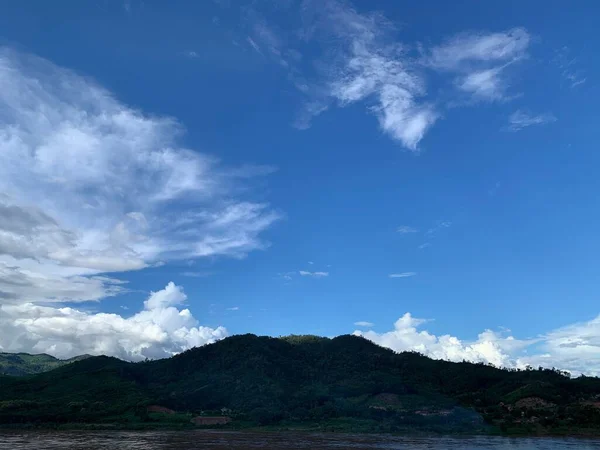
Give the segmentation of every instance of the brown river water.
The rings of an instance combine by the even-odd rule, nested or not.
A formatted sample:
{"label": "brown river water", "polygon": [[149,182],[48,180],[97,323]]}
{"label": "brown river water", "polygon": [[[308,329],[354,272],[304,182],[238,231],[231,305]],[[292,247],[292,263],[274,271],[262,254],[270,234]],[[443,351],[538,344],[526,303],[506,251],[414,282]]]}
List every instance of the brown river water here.
{"label": "brown river water", "polygon": [[157,432],[127,432],[117,431],[79,432],[75,431],[61,432],[46,432],[34,431],[4,432],[0,431],[0,450],[52,450],[56,449],[91,450],[123,449],[130,450],[144,450],[148,449],[171,450],[205,449],[210,450],[235,449],[278,449],[351,449],[355,450],[370,449],[401,449],[432,450],[453,449],[472,450],[494,449],[531,450],[600,449],[600,439],[542,438],[463,437],[402,437],[379,435],[323,434],[291,433],[270,433],[203,431]]}

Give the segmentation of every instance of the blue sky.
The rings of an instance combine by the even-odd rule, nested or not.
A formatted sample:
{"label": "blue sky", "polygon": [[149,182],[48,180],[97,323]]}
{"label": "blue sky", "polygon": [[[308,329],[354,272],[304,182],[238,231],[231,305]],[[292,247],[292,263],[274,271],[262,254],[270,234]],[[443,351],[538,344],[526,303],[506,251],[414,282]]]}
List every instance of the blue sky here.
{"label": "blue sky", "polygon": [[129,359],[165,356],[236,333],[336,335],[355,332],[396,350],[414,349],[440,359],[484,361],[506,366],[543,365],[592,374],[600,374],[600,323],[597,280],[598,190],[598,63],[595,54],[597,3],[583,0],[576,9],[557,1],[503,2],[283,1],[99,1],[6,2],[0,6],[0,216],[0,350],[47,352],[63,357],[81,353],[106,353]]}

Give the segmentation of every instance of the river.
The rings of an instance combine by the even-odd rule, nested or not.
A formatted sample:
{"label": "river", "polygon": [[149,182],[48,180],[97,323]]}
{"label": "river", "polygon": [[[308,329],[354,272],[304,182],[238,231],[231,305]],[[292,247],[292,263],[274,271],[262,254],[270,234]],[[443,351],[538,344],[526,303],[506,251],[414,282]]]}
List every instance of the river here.
{"label": "river", "polygon": [[350,449],[354,450],[381,449],[434,450],[458,449],[463,450],[501,450],[505,449],[522,450],[600,449],[600,440],[567,438],[515,438],[491,437],[401,437],[377,435],[282,433],[225,432],[219,431],[141,432],[104,431],[94,432],[44,432],[36,431],[4,432],[0,431],[0,450],[53,450],[58,449],[81,450],[107,450],[111,449],[138,450],[182,450],[201,449],[212,450],[235,449],[243,450],[250,449],[281,450],[308,449]]}

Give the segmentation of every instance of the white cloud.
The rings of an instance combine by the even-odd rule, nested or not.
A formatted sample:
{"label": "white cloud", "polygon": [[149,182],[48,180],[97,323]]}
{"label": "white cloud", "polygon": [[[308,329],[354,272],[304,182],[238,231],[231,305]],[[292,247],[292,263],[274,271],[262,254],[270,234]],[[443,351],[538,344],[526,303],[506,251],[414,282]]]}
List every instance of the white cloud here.
{"label": "white cloud", "polygon": [[394,273],[389,275],[389,278],[406,278],[415,276],[418,274],[415,272],[405,272],[401,273]]}
{"label": "white cloud", "polygon": [[514,28],[504,32],[490,33],[460,33],[439,46],[432,49],[426,62],[431,66],[438,69],[461,71],[467,63],[467,65],[477,61],[494,63],[498,61],[508,61],[518,58],[523,57],[530,43],[530,36],[524,28]]}
{"label": "white cloud", "polygon": [[541,342],[538,349],[541,353],[530,356],[524,360],[532,366],[556,367],[562,370],[568,370],[576,374],[583,373],[587,375],[600,376],[600,315],[590,321],[572,324],[549,332],[541,336]]}
{"label": "white cloud", "polygon": [[237,306],[233,306],[235,307],[231,307],[225,308],[229,311],[238,311],[240,308]]}
{"label": "white cloud", "polygon": [[[370,109],[378,119],[381,129],[393,139],[398,141],[406,148],[416,151],[419,143],[428,129],[436,120],[438,116],[432,106],[422,100],[426,92],[424,81],[411,64],[404,48],[391,38],[392,25],[382,16],[377,14],[362,15],[341,1],[330,0],[323,2],[305,2],[304,14],[311,17],[309,28],[315,32],[306,32],[307,39],[318,33],[326,35],[320,42],[336,43],[326,53],[331,55],[323,62],[329,81],[321,96],[335,99],[340,106],[346,106],[353,103],[366,100],[375,102]],[[300,124],[306,129],[311,117],[322,113],[327,107],[327,102],[319,99],[308,102],[309,110],[304,111]]]}
{"label": "white cloud", "polygon": [[315,272],[305,271],[300,270],[299,273],[301,276],[305,276],[317,278],[327,277],[329,276],[329,272],[325,272],[319,271]]}
{"label": "white cloud", "polygon": [[509,131],[519,131],[527,127],[535,125],[542,125],[554,122],[558,119],[551,113],[546,113],[537,115],[533,115],[525,111],[517,110],[510,115],[508,120],[509,124],[506,128]]}
{"label": "white cloud", "polygon": [[461,33],[448,40],[443,44],[432,49],[423,60],[424,65],[440,71],[455,73],[455,86],[460,90],[470,95],[476,100],[486,100],[491,101],[506,100],[511,97],[507,93],[510,84],[508,68],[515,63],[526,58],[528,49],[531,39],[529,34],[524,28],[514,28],[503,32],[491,33]]}
{"label": "white cloud", "polygon": [[308,264],[312,265],[315,263],[312,261],[308,261]]}
{"label": "white cloud", "polygon": [[292,271],[291,272],[279,273],[278,272],[277,276],[287,281],[291,281],[293,279],[293,275],[294,275],[298,272]]}
{"label": "white cloud", "polygon": [[[96,275],[86,276],[68,273],[74,271],[68,268],[56,267],[56,271],[51,271],[52,267],[32,261],[28,264],[11,265],[0,259],[0,303],[48,302],[74,302],[97,301],[103,298],[117,295],[126,291],[122,281],[111,277]],[[13,264],[19,264],[20,261],[13,260]],[[4,256],[0,258],[10,259]]]}
{"label": "white cloud", "polygon": [[359,321],[354,323],[355,326],[364,327],[365,327],[369,328],[374,326],[374,324],[370,322],[366,321]]}
{"label": "white cloud", "polygon": [[506,352],[508,350],[514,351],[524,347],[529,343],[522,341],[518,341],[510,336],[503,337],[489,330],[483,331],[475,342],[465,343],[451,335],[436,336],[426,331],[421,331],[417,329],[427,321],[412,317],[410,313],[406,313],[394,323],[394,330],[383,333],[377,333],[373,331],[355,331],[354,334],[362,336],[378,344],[392,349],[398,352],[403,351],[417,351],[433,358],[454,361],[466,360],[470,361],[491,363],[497,366],[511,366],[515,364]]}
{"label": "white cloud", "polygon": [[197,52],[192,50],[188,50],[183,53],[183,55],[191,59],[195,59],[200,57],[200,56]]}
{"label": "white cloud", "polygon": [[395,322],[393,330],[381,333],[356,330],[354,334],[364,337],[378,344],[396,351],[416,351],[432,358],[458,362],[463,360],[487,363],[500,367],[524,368],[528,365],[535,367],[542,366],[548,368],[552,367],[569,371],[574,375],[584,374],[592,376],[600,376],[600,316],[590,321],[566,326],[534,338],[519,339],[509,334],[510,330],[499,332],[486,330],[479,334],[476,340],[464,341],[452,335],[437,336],[425,330],[419,329],[428,321],[413,317],[409,312]]}
{"label": "white cloud", "polygon": [[[521,94],[510,94],[511,80],[516,63],[525,59],[531,40],[529,33],[521,27],[494,33],[475,32],[459,34],[428,50],[421,45],[407,45],[399,41],[396,26],[379,12],[359,12],[344,0],[303,0],[300,9],[303,26],[299,33],[285,33],[270,26],[254,7],[249,8],[248,20],[251,24],[247,38],[253,47],[285,68],[289,80],[306,99],[292,126],[302,130],[310,128],[312,120],[335,105],[342,107],[362,103],[376,117],[382,131],[407,149],[418,153],[420,142],[439,117],[439,101],[427,97],[426,76],[431,69],[449,75],[454,89],[463,95],[448,101],[449,105],[468,102],[479,101],[505,101]],[[310,53],[319,55],[310,65],[315,71],[309,70],[304,58],[294,47],[311,46]],[[421,53],[420,57],[414,55],[416,49]]]}
{"label": "white cloud", "polygon": [[412,227],[408,226],[401,226],[397,228],[397,232],[403,234],[417,233],[418,231],[418,230]]}
{"label": "white cloud", "polygon": [[249,36],[247,37],[247,41],[256,52],[262,55],[262,52],[258,44]]}
{"label": "white cloud", "polygon": [[564,46],[559,50],[557,51],[553,62],[559,67],[564,78],[572,89],[583,84],[587,81],[587,78],[582,70],[578,68],[579,62],[576,57],[571,56],[571,51],[569,47]]}
{"label": "white cloud", "polygon": [[500,100],[504,98],[505,92],[505,88],[502,80],[500,77],[502,67],[499,67],[470,73],[458,81],[458,87],[465,92],[471,93],[474,97],[492,100]]}
{"label": "white cloud", "polygon": [[178,308],[187,298],[181,287],[177,286],[171,282],[163,290],[152,292],[144,303],[143,310],[126,319],[117,314],[99,313],[90,313],[67,307],[57,308],[26,303],[17,305],[0,305],[0,350],[11,352],[21,352],[46,353],[65,358],[86,353],[96,355],[102,354],[114,356],[128,360],[141,360],[145,358],[158,358],[167,357],[187,349],[216,341],[227,336],[227,330],[222,327],[213,328],[200,326],[189,310]]}
{"label": "white cloud", "polygon": [[422,249],[420,250],[427,248],[431,246],[431,243],[427,242],[424,243],[418,246],[418,249]]}
{"label": "white cloud", "polygon": [[180,273],[182,276],[196,278],[202,278],[210,276],[214,273],[213,272],[207,271],[188,271]]}
{"label": "white cloud", "polygon": [[448,228],[452,226],[452,222],[450,221],[445,220],[441,220],[436,222],[433,226],[426,231],[426,235],[431,238],[435,237],[438,233],[444,229]]}
{"label": "white cloud", "polygon": [[[115,315],[91,315],[75,309],[53,307],[51,303],[96,301],[125,292],[127,287],[114,273],[159,266],[169,261],[221,256],[244,257],[248,252],[268,246],[258,236],[280,217],[264,203],[256,203],[240,197],[251,177],[264,175],[273,169],[250,166],[227,168],[214,158],[180,145],[179,138],[185,130],[174,119],[144,114],[119,102],[109,92],[87,79],[39,58],[0,47],[0,240],[0,300],[6,313],[3,329],[34,330],[40,338],[18,339],[51,349],[61,347],[59,334],[47,341],[41,325],[99,323],[105,319],[110,324],[130,323]],[[207,330],[190,325],[193,319],[187,319],[185,343],[197,332],[199,337]],[[170,315],[174,309],[151,307],[135,316],[140,320],[152,311]],[[3,333],[0,345],[13,349],[14,339],[10,333]],[[82,342],[73,348],[96,348],[92,342]],[[33,320],[36,315],[52,319],[47,321]],[[171,345],[173,349],[184,348],[180,343]],[[139,355],[141,350],[129,350],[132,355]],[[117,354],[119,350],[114,345],[109,349]],[[131,329],[144,332],[140,325]],[[192,317],[186,309],[180,313]]]}
{"label": "white cloud", "polygon": [[[241,257],[251,250],[265,247],[257,236],[279,218],[267,205],[235,199],[236,185],[256,168],[230,169],[222,167],[216,159],[178,145],[177,140],[183,129],[173,119],[147,116],[120,103],[108,92],[88,80],[41,59],[0,48],[0,193],[0,260],[6,274],[19,272],[19,277],[31,279],[29,285],[46,287],[56,279],[88,286],[94,293],[82,294],[82,299],[101,298],[97,284],[75,277],[88,277],[99,273],[137,270],[165,260],[220,255]],[[5,276],[0,275],[0,291],[19,294],[23,301],[38,301],[28,288],[19,288]]]}
{"label": "white cloud", "polygon": [[[290,48],[285,38],[285,34],[274,25],[268,24],[258,9],[253,6],[243,7],[243,18],[242,23],[247,26],[245,28],[248,34],[247,41],[257,52],[278,64],[285,69],[292,69],[293,63],[298,62],[302,57],[301,53],[294,49]],[[290,75],[295,71],[291,70]]]}

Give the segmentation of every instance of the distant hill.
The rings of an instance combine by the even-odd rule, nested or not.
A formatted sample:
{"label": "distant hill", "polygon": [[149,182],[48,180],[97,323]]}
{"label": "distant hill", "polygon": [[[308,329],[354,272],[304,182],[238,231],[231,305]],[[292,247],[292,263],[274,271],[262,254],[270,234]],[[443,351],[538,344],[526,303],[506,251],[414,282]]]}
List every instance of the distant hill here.
{"label": "distant hill", "polygon": [[90,357],[89,355],[84,355],[64,360],[58,359],[46,354],[9,353],[4,353],[0,352],[0,375],[21,376],[32,375],[48,371],[69,363]]}
{"label": "distant hill", "polygon": [[156,427],[167,422],[173,425],[190,426],[190,418],[196,415],[216,416],[225,415],[233,419],[228,427],[258,426],[328,430],[394,432],[475,432],[583,434],[600,434],[600,379],[588,377],[571,379],[559,371],[544,369],[517,371],[501,370],[484,364],[456,363],[434,360],[413,352],[397,354],[360,337],[342,336],[332,339],[304,336],[275,338],[240,335],[188,351],[168,359],[138,363],[129,363],[108,357],[91,357],[29,378],[0,377],[0,424],[39,424],[82,423],[129,427]]}

